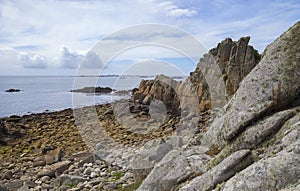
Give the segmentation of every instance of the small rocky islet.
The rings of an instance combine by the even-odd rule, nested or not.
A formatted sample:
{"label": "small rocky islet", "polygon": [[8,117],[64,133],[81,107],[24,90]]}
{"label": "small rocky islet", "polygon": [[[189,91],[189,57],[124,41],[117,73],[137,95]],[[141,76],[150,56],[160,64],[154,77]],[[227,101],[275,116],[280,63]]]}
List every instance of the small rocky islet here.
{"label": "small rocky islet", "polygon": [[10,93],[15,92],[19,92],[23,90],[12,88],[11,88],[4,91]]}
{"label": "small rocky islet", "polygon": [[111,88],[107,87],[83,87],[85,88],[75,89],[71,90],[71,92],[86,93],[111,93],[113,90]]}
{"label": "small rocky islet", "polygon": [[[237,41],[226,38],[201,58],[194,72],[185,81],[176,81],[166,76],[161,75],[152,80],[142,80],[139,88],[134,90],[130,100],[122,100],[114,103],[76,109],[67,109],[62,111],[1,118],[0,123],[0,190],[151,190],[155,191],[176,190],[186,191],[191,190],[279,190],[286,191],[299,190],[300,162],[299,157],[300,85],[300,64],[299,60],[300,26],[298,22],[267,47],[263,54],[259,55],[253,47],[248,45],[250,37],[243,37]],[[221,69],[216,81],[224,82],[223,90],[227,93],[212,100],[213,95],[209,88],[211,81],[207,80],[206,75],[212,74],[215,64]],[[190,85],[195,88],[192,92],[196,95],[196,101],[192,96],[188,96]],[[187,126],[194,127],[192,134],[184,131]],[[196,107],[190,107],[196,102]]]}

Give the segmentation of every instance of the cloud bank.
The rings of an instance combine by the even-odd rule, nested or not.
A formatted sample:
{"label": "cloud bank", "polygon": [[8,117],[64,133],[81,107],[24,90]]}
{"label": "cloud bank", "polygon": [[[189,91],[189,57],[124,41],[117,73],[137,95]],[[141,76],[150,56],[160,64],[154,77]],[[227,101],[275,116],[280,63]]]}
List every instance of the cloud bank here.
{"label": "cloud bank", "polygon": [[[290,26],[300,19],[299,11],[300,7],[300,2],[296,0],[280,0],[276,1],[268,0],[238,1],[230,0],[226,1],[220,0],[204,0],[198,1],[192,0],[182,1],[176,0],[172,1],[160,0],[132,0],[129,7],[127,0],[112,1],[108,0],[96,1],[92,0],[82,1],[68,1],[52,0],[44,1],[34,0],[30,1],[14,0],[1,0],[0,5],[0,74],[8,70],[12,73],[24,73],[24,69],[33,71],[38,69],[56,73],[74,74],[82,59],[88,54],[88,59],[92,60],[86,67],[92,68],[101,66],[101,61],[97,60],[97,56],[93,53],[87,53],[97,42],[108,35],[124,28],[140,24],[151,23],[165,24],[181,28],[196,36],[209,50],[224,38],[229,37],[236,39],[242,36],[251,36],[251,44],[262,52],[266,45],[273,41]],[[124,37],[110,39],[116,43],[125,42],[139,37],[133,32]],[[175,34],[166,39],[175,43],[183,42]],[[132,56],[133,60],[145,56],[145,52],[138,51]],[[159,56],[165,58],[173,55],[167,54]],[[182,47],[189,47],[189,45],[182,43]],[[202,56],[199,52],[197,57]],[[14,59],[11,54],[16,55]]]}

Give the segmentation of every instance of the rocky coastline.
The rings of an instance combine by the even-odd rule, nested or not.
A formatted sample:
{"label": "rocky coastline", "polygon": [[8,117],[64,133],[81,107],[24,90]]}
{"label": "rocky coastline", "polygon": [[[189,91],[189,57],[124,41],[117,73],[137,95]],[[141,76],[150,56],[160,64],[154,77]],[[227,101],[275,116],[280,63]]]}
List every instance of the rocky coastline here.
{"label": "rocky coastline", "polygon": [[[130,100],[122,100],[109,104],[20,116],[12,116],[0,119],[0,190],[74,190],[110,190],[167,191],[212,190],[221,191],[244,190],[271,190],[290,191],[299,190],[300,164],[299,156],[300,150],[299,130],[300,126],[300,61],[299,57],[300,31],[300,22],[298,22],[269,45],[261,56],[249,44],[250,37],[243,37],[236,41],[226,38],[201,58],[196,68],[185,81],[179,82],[161,74],[153,80],[142,80],[139,88],[134,90]],[[210,89],[211,85],[219,85],[220,91]],[[218,77],[214,79],[206,78],[213,75]],[[221,69],[216,74],[215,67]]]}

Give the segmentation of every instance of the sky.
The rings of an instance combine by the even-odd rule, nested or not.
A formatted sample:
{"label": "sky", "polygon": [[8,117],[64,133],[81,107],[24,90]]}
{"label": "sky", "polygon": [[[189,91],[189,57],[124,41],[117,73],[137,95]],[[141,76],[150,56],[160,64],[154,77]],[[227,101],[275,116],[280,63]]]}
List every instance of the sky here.
{"label": "sky", "polygon": [[269,44],[300,19],[300,0],[294,0],[197,0],[174,1],[160,0],[120,0],[116,1],[106,0],[44,0],[0,0],[0,75],[56,75],[101,74],[140,74],[145,75],[161,71],[165,73],[172,71],[173,75],[187,74],[193,70],[198,59],[211,48],[215,47],[217,43],[228,37],[237,40],[243,36],[251,36],[250,44],[260,52]]}

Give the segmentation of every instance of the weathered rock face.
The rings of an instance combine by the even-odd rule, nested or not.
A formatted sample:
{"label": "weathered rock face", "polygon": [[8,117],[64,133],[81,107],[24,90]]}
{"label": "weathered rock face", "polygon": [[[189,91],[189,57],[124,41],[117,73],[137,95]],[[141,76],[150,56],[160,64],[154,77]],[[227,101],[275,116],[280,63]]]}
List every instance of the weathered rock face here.
{"label": "weathered rock face", "polygon": [[206,134],[207,141],[206,142],[211,145],[217,145],[221,146],[233,139],[247,128],[248,125],[271,112],[281,110],[299,98],[300,88],[300,71],[299,54],[300,50],[299,46],[300,40],[299,36],[300,24],[298,23],[285,33],[273,43],[268,46],[261,61],[257,66],[244,80],[235,94],[226,107],[224,107],[225,113],[218,118]]}
{"label": "weathered rock face", "polygon": [[163,75],[159,75],[153,80],[142,80],[140,83],[138,91],[135,91],[132,97],[132,101],[140,104],[149,105],[152,100],[155,99],[162,101],[163,101],[166,106],[169,110],[175,110],[179,108],[179,100],[176,91],[178,84],[178,82],[168,77]]}
{"label": "weathered rock face", "polygon": [[[212,107],[210,100],[211,99],[209,86],[207,82],[208,78],[207,74],[211,74],[211,71],[205,71],[201,65],[217,64],[219,68],[222,75],[219,80],[224,80],[225,86],[226,95],[227,99],[231,97],[235,92],[238,88],[240,83],[243,79],[256,65],[259,61],[259,56],[257,52],[253,47],[248,45],[250,37],[243,37],[236,42],[229,38],[226,39],[219,43],[217,47],[210,50],[208,54],[204,55],[200,60],[197,67],[194,72],[191,73],[189,78],[194,85],[196,91],[199,98],[199,103],[200,111],[206,110]],[[221,105],[225,105],[224,101]]]}
{"label": "weathered rock face", "polygon": [[[180,107],[180,99],[183,94],[190,94],[191,88],[185,88],[191,83],[195,92],[195,93],[199,100],[199,108],[201,112],[212,108],[211,98],[209,86],[210,84],[205,81],[210,80],[209,76],[213,75],[215,79],[213,80],[225,83],[224,90],[227,93],[223,92],[224,97],[230,98],[238,88],[240,83],[243,79],[256,65],[260,59],[258,53],[253,47],[248,45],[250,37],[244,37],[236,42],[229,38],[219,43],[217,47],[210,50],[209,53],[204,55],[200,60],[194,72],[191,72],[189,77],[183,82],[178,82],[162,75],[158,76],[153,80],[145,80],[141,81],[138,91],[134,92],[132,97],[132,101],[142,104],[149,105],[152,99],[157,99],[163,101],[168,109],[174,111],[179,111]],[[220,98],[218,106],[223,106],[226,102],[226,100]],[[168,83],[164,83],[162,79],[166,80],[167,78]],[[217,69],[221,71],[212,71]],[[217,67],[209,67],[214,65]],[[220,76],[216,75],[220,74]]]}
{"label": "weathered rock face", "polygon": [[[184,145],[180,151],[170,151],[154,168],[142,184],[140,189],[153,190],[224,190],[295,190],[299,187],[300,165],[299,155],[300,151],[300,101],[299,97],[300,89],[300,22],[298,22],[267,48],[261,61],[239,85],[238,89],[229,102],[218,114],[206,132],[201,132],[197,138],[201,145]],[[220,66],[226,76],[226,90],[237,88],[235,79],[243,78],[243,71],[230,62],[244,60],[244,66],[252,67],[247,60],[248,56],[242,57],[237,54],[230,56],[225,51],[211,50],[214,55],[222,55],[225,60],[229,58],[228,65]],[[203,163],[204,168],[196,170],[190,173],[191,161],[186,159],[185,153],[197,147],[207,148],[204,154],[208,155],[213,158],[205,161],[201,152],[196,154]],[[231,52],[248,52],[242,48],[247,42],[247,37],[239,41],[240,47],[232,45],[231,40],[227,39],[217,47],[231,47]],[[178,168],[172,164],[177,161],[180,159],[179,172],[173,172]],[[170,153],[176,153],[176,157],[169,161]],[[160,180],[165,179],[166,183]],[[187,168],[189,173],[185,172]]]}

